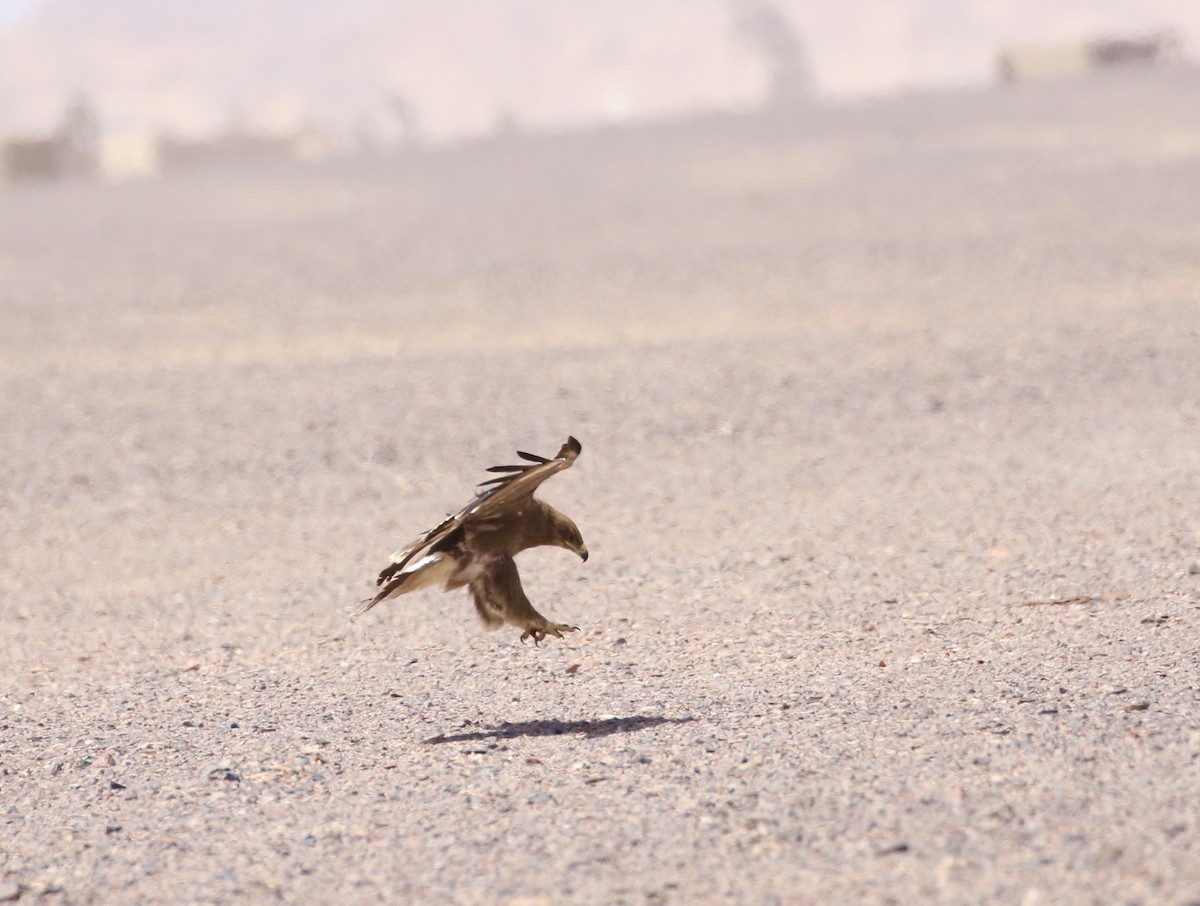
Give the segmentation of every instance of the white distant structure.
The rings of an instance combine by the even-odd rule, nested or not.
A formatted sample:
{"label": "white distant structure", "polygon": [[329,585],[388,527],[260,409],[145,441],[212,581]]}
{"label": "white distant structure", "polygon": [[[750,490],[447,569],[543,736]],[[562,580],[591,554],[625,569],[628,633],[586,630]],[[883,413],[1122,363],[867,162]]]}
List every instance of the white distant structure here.
{"label": "white distant structure", "polygon": [[160,136],[155,141],[155,164],[158,171],[168,173],[245,163],[281,163],[289,161],[312,163],[327,159],[334,152],[334,145],[328,134],[316,126],[307,125],[298,129],[285,132],[265,132],[253,131],[237,126],[215,135],[201,139]]}
{"label": "white distant structure", "polygon": [[147,133],[126,133],[128,134],[105,135],[100,144],[100,173],[106,180],[117,182],[156,175],[159,171],[158,143],[155,137]]}
{"label": "white distant structure", "polygon": [[1031,81],[1044,81],[1081,75],[1091,67],[1086,43],[1078,42],[1069,44],[1049,45],[1021,45],[1005,48],[998,54],[996,66],[998,80],[1006,84]]}

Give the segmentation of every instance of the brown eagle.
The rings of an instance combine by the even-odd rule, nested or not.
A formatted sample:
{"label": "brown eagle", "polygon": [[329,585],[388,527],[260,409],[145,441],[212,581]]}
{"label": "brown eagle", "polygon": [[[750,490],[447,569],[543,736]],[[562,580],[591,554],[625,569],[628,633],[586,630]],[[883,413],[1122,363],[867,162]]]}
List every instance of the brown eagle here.
{"label": "brown eagle", "polygon": [[382,588],[374,597],[364,601],[353,616],[357,617],[384,600],[440,583],[445,591],[467,586],[481,620],[492,630],[507,622],[522,629],[521,641],[531,637],[538,643],[550,634],[561,639],[564,631],[578,631],[578,627],[550,622],[534,609],[523,590],[513,556],[529,548],[546,545],[564,548],[587,560],[588,552],[574,521],[532,495],[545,479],[570,467],[581,452],[581,444],[571,436],[553,459],[518,450],[526,464],[493,466],[487,471],[508,473],[480,484],[476,496],[467,506],[393,555],[390,564],[380,572],[376,584]]}

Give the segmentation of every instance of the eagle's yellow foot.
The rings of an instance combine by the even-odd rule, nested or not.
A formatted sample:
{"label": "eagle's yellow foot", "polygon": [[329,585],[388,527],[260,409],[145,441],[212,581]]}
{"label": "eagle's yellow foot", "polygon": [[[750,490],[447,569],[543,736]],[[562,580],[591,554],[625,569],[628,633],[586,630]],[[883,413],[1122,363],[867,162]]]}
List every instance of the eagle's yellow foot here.
{"label": "eagle's yellow foot", "polygon": [[559,638],[563,638],[563,632],[579,631],[579,627],[562,624],[545,622],[535,626],[528,626],[519,639],[524,643],[526,639],[532,637],[537,645],[549,635]]}

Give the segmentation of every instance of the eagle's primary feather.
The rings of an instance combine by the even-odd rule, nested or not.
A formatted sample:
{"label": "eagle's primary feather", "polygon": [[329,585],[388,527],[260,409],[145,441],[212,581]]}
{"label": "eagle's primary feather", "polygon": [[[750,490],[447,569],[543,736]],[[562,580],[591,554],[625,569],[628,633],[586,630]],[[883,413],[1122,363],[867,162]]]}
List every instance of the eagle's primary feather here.
{"label": "eagle's primary feather", "polygon": [[535,610],[523,591],[513,556],[528,548],[546,545],[570,549],[586,561],[588,553],[577,527],[569,518],[532,495],[548,477],[571,466],[581,451],[581,444],[571,436],[553,459],[518,451],[527,464],[494,466],[487,471],[505,473],[480,484],[474,500],[395,554],[376,580],[380,591],[362,604],[355,614],[356,618],[384,600],[439,583],[447,591],[466,586],[485,626],[495,628],[507,622],[522,629],[521,641],[533,636],[536,644],[549,635],[561,638],[564,631],[576,631],[577,627],[550,622]]}

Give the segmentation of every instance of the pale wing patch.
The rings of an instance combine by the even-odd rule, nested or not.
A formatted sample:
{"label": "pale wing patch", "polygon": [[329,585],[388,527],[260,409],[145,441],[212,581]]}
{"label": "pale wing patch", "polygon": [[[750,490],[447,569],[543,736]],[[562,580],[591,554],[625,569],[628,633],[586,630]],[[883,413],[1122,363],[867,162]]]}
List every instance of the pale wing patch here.
{"label": "pale wing patch", "polygon": [[401,572],[402,575],[415,573],[443,560],[443,556],[440,553],[427,555],[419,560],[406,566]]}
{"label": "pale wing patch", "polygon": [[421,589],[443,584],[453,576],[457,565],[454,559],[441,553],[427,555],[405,567],[396,578],[405,580],[398,582],[387,598],[393,597]]}

